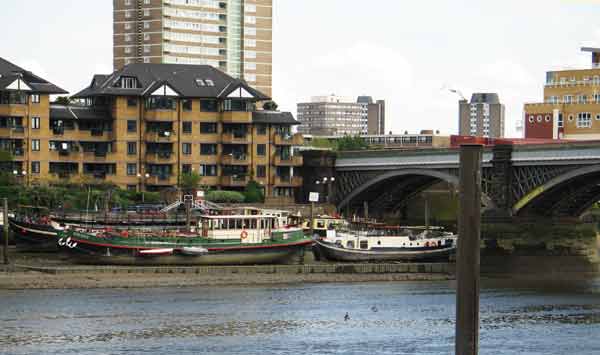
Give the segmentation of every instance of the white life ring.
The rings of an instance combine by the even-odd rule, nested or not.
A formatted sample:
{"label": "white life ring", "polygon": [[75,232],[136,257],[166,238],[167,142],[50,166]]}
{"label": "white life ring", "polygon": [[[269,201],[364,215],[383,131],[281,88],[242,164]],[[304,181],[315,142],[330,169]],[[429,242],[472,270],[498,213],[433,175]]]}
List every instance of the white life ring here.
{"label": "white life ring", "polygon": [[247,238],[248,237],[248,233],[246,231],[242,231],[240,235],[241,239],[243,240]]}

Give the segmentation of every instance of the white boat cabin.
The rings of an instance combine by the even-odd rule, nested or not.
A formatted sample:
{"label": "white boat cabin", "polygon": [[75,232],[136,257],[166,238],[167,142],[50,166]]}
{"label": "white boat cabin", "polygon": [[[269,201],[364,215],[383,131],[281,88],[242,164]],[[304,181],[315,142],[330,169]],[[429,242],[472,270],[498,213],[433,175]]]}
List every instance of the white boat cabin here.
{"label": "white boat cabin", "polygon": [[217,215],[213,216],[203,216],[199,222],[202,236],[213,239],[225,240],[232,239],[241,240],[242,243],[261,243],[266,239],[270,239],[272,231],[280,228],[277,217],[264,215]]}
{"label": "white boat cabin", "polygon": [[456,236],[451,233],[436,231],[413,231],[406,229],[378,229],[366,231],[342,230],[338,231],[334,230],[328,230],[325,241],[346,249],[365,250],[407,249],[415,249],[441,247],[451,247],[456,241]]}

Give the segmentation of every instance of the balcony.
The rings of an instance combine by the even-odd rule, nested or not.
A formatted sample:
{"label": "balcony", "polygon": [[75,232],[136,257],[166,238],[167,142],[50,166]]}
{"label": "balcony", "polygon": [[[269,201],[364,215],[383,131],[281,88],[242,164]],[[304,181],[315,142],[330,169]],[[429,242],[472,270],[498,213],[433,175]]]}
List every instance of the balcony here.
{"label": "balcony", "polygon": [[241,133],[223,133],[221,137],[223,145],[224,144],[249,144],[251,143],[251,139],[250,135],[245,132]]}
{"label": "balcony", "polygon": [[226,154],[221,156],[221,164],[224,165],[249,165],[250,161],[248,155],[244,154]]}
{"label": "balcony", "polygon": [[163,185],[161,186],[168,185],[177,185],[177,177],[173,175],[167,174],[162,174],[160,175],[155,175],[151,176],[146,179],[145,180],[145,185]]}
{"label": "balcony", "polygon": [[303,181],[302,177],[298,176],[275,176],[274,183],[275,186],[282,187],[298,187],[302,186]]}
{"label": "balcony", "polygon": [[246,176],[235,175],[233,176],[222,176],[220,180],[220,184],[223,186],[228,187],[245,187],[248,182],[249,178]]}
{"label": "balcony", "polygon": [[0,137],[7,138],[18,138],[23,139],[25,136],[25,127],[23,126],[16,126],[14,127],[0,128]]}
{"label": "balcony", "polygon": [[176,155],[171,151],[161,151],[159,152],[147,152],[146,155],[146,162],[159,164],[174,163],[176,159]]}
{"label": "balcony", "polygon": [[172,121],[176,121],[177,119],[177,111],[173,110],[168,110],[156,109],[154,110],[146,110],[144,113],[144,119],[148,121],[165,121],[167,122]]}
{"label": "balcony", "polygon": [[299,166],[303,165],[303,157],[299,155],[295,155],[297,156],[284,156],[286,157],[279,156],[275,156],[274,161],[275,162],[273,162],[275,166]]}
{"label": "balcony", "polygon": [[273,137],[273,143],[276,145],[303,145],[304,141],[303,135],[299,133],[292,135],[279,134],[275,133]]}
{"label": "balcony", "polygon": [[226,111],[221,113],[222,122],[225,123],[246,123],[248,124],[252,123],[252,112],[240,111]]}
{"label": "balcony", "polygon": [[155,142],[174,142],[176,138],[176,136],[175,132],[169,131],[150,131],[145,133],[144,137],[146,141]]}

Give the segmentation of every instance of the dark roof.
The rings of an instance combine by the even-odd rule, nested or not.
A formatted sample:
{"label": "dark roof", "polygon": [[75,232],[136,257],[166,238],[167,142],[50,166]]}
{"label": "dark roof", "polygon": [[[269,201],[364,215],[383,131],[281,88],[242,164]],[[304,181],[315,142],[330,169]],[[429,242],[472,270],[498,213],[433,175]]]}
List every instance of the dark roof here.
{"label": "dark roof", "polygon": [[[82,98],[94,96],[149,96],[163,85],[167,86],[182,97],[215,98],[225,98],[232,92],[240,87],[252,95],[254,100],[269,100],[268,96],[251,87],[244,81],[234,78],[211,66],[205,65],[133,63],[109,75],[95,75],[89,86],[73,96],[77,98]],[[118,87],[121,77],[132,77],[137,79],[137,87],[129,89]],[[213,85],[209,85],[205,80],[211,80]],[[199,85],[198,80],[202,81]]]}
{"label": "dark roof", "polygon": [[66,91],[30,72],[0,57],[0,90],[4,89],[15,81],[20,78],[24,82],[33,90],[31,92],[49,94],[66,94]]}
{"label": "dark roof", "polygon": [[265,110],[261,111],[257,111],[253,112],[252,119],[253,123],[268,123],[285,124],[298,125],[301,123],[296,120],[290,112],[270,111]]}
{"label": "dark roof", "polygon": [[471,99],[471,103],[483,103],[494,104],[498,104],[500,103],[499,98],[497,93],[473,93]]}
{"label": "dark roof", "polygon": [[77,120],[108,120],[112,119],[110,115],[107,111],[96,108],[84,106],[72,106],[54,105],[50,105],[50,119]]}

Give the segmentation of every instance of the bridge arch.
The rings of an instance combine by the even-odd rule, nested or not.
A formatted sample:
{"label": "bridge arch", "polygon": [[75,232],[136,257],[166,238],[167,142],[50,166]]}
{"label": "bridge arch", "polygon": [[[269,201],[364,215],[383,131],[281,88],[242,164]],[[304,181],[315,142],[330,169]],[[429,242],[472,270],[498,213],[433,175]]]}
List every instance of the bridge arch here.
{"label": "bridge arch", "polygon": [[[391,181],[398,178],[413,176],[418,176],[427,177],[447,182],[457,187],[459,183],[459,179],[457,176],[447,172],[427,169],[401,169],[399,170],[389,171],[375,177],[367,181],[355,189],[342,199],[337,205],[337,209],[341,210],[350,204],[354,200],[371,189],[387,181]],[[483,203],[487,206],[492,206],[492,201],[486,195],[482,195]]]}
{"label": "bridge arch", "polygon": [[535,214],[548,215],[562,215],[574,217],[578,217],[594,203],[600,199],[600,165],[593,165],[576,169],[557,176],[527,193],[522,197],[513,205],[512,210],[513,215]]}

